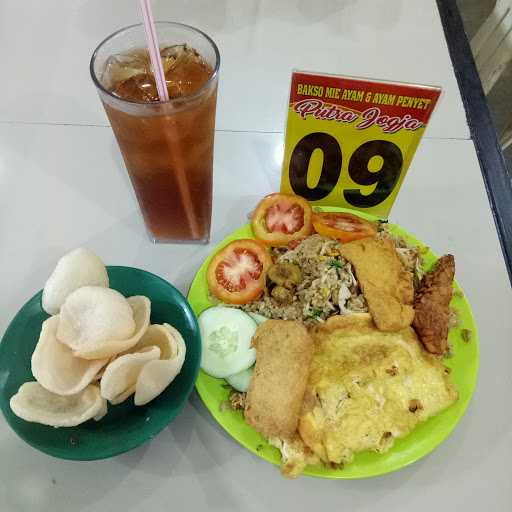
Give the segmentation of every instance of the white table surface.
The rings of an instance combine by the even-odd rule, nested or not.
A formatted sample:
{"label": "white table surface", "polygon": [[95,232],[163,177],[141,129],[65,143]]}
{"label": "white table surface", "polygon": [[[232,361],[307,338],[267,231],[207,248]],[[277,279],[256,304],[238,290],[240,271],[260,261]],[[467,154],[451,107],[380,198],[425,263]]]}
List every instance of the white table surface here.
{"label": "white table surface", "polygon": [[[8,498],[1,511],[114,511],[167,510],[175,504],[197,511],[325,510],[392,511],[413,509],[418,512],[437,510],[509,511],[512,504],[511,476],[512,414],[510,402],[512,347],[512,295],[471,140],[423,140],[391,216],[440,253],[452,252],[457,258],[457,275],[473,307],[481,337],[481,373],[473,402],[454,433],[434,453],[408,468],[391,475],[363,481],[329,481],[303,477],[294,483],[281,478],[278,469],[244,450],[217,425],[194,392],[184,412],[150,443],[113,459],[91,463],[64,462],[39,453],[18,439],[2,419],[0,423],[0,495]],[[108,263],[143,267],[164,277],[186,292],[194,272],[215,244],[243,222],[248,211],[263,194],[277,189],[279,178],[278,154],[282,143],[282,134],[218,133],[216,137],[214,211],[212,241],[208,246],[151,245],[146,237],[110,128],[15,125],[0,127],[0,217],[1,221],[0,278],[4,292],[0,294],[0,333],[26,299],[42,286],[58,257],[67,250],[83,244],[93,249]]]}
{"label": "white table surface", "polygon": [[[469,134],[459,92],[452,68],[435,0],[216,0],[153,0],[155,19],[180,21],[202,28],[217,42],[222,56],[217,125],[218,129],[282,132],[284,125],[292,68],[438,85],[445,89],[426,133],[427,137],[468,138]],[[2,78],[0,82],[0,121],[11,121],[73,124],[108,125],[107,120],[90,79],[88,65],[93,50],[102,39],[117,29],[138,22],[137,0],[1,0],[0,5],[0,48],[9,50],[2,52]]]}
{"label": "white table surface", "polygon": [[[0,84],[0,336],[20,306],[42,286],[58,257],[71,248],[87,245],[108,263],[141,267],[163,276],[185,293],[197,268],[216,243],[245,221],[246,214],[262,195],[278,188],[283,135],[282,131],[290,68],[294,65],[357,74],[440,83],[446,92],[426,137],[421,143],[391,216],[438,252],[456,254],[457,277],[472,304],[481,338],[481,371],[473,401],[454,433],[435,452],[404,470],[375,479],[356,481],[331,481],[303,477],[295,482],[283,479],[276,468],[243,449],[217,425],[194,392],[182,414],[154,440],[126,454],[108,460],[89,463],[63,461],[46,456],[23,443],[0,418],[0,508],[1,512],[161,511],[178,507],[193,511],[345,510],[350,511],[510,511],[512,507],[512,409],[510,405],[512,346],[512,294],[472,141],[467,139],[468,131],[434,1],[336,1],[298,2],[279,3],[220,1],[212,14],[210,1],[154,1],[157,18],[179,19],[206,28],[219,42],[224,56],[219,105],[219,131],[216,136],[213,236],[210,245],[153,245],[147,240],[130,185],[110,129],[99,125],[106,123],[86,71],[91,47],[112,29],[133,22],[137,13],[129,0],[34,1],[4,0],[0,4],[0,47],[16,41],[5,54],[12,74]],[[244,103],[240,87],[250,96],[266,87],[268,104],[254,96]],[[31,53],[30,66],[20,66],[15,56]],[[23,28],[12,26],[9,17],[17,13]],[[44,71],[45,83],[40,85],[34,78]],[[343,57],[336,57],[333,48],[343,49]]]}

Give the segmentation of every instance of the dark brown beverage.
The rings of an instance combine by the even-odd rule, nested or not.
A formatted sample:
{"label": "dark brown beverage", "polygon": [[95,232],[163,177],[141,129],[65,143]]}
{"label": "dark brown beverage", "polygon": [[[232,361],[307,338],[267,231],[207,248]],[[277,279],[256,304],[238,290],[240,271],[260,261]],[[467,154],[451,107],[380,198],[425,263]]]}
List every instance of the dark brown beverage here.
{"label": "dark brown beverage", "polygon": [[212,199],[212,174],[217,82],[215,71],[211,64],[194,49],[184,44],[162,48],[161,54],[170,100],[161,104],[159,100],[148,54],[145,49],[138,49],[112,56],[106,60],[100,82],[110,94],[100,94],[127,168],[148,230],[155,241],[209,241]]}

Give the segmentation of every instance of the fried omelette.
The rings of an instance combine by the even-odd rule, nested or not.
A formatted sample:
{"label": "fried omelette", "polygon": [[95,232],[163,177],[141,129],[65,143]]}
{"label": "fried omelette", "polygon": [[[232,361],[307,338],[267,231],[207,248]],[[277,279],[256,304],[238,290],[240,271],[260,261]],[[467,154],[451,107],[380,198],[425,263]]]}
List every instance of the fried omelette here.
{"label": "fried omelette", "polygon": [[414,304],[415,315],[413,325],[426,350],[435,354],[444,354],[448,349],[449,307],[452,296],[452,289],[455,270],[455,261],[453,255],[445,255],[439,259],[431,272],[425,274],[415,297]]}
{"label": "fried omelette", "polygon": [[413,278],[411,273],[404,268],[392,242],[386,239],[366,238],[343,244],[340,250],[341,255],[353,265],[360,286],[375,324],[380,331],[393,332],[398,331],[411,325],[414,317],[413,303],[414,295]]}
{"label": "fried omelette", "polygon": [[393,445],[394,439],[406,436],[419,423],[440,412],[458,399],[457,392],[449,380],[446,368],[437,358],[425,352],[411,327],[392,333],[383,332],[375,327],[368,313],[332,317],[324,324],[314,329],[315,351],[312,362],[299,425],[299,433],[305,444],[325,462],[341,464],[350,462],[355,453],[369,449],[383,454]]}
{"label": "fried omelette", "polygon": [[255,368],[247,394],[244,413],[246,421],[264,436],[291,440],[296,434],[299,415],[301,410],[313,351],[313,341],[308,332],[300,321],[268,320],[257,328],[251,343],[256,349],[257,354]]}

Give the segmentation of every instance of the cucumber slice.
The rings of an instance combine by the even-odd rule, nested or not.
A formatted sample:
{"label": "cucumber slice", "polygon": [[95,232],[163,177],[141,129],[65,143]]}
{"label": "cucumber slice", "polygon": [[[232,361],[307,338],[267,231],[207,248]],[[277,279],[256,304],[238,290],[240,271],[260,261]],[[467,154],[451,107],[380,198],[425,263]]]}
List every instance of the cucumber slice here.
{"label": "cucumber slice", "polygon": [[212,377],[223,378],[232,375],[248,368],[254,364],[256,356],[256,350],[250,347],[252,337],[257,327],[256,322],[247,314],[240,310],[232,308],[218,306],[207,309],[198,318],[202,342],[201,368]]}
{"label": "cucumber slice", "polygon": [[270,319],[258,313],[248,312],[248,315],[255,321],[257,325],[260,325]]}
{"label": "cucumber slice", "polygon": [[253,365],[252,367],[230,376],[226,377],[226,381],[236,390],[242,392],[247,392],[252,376],[254,369]]}

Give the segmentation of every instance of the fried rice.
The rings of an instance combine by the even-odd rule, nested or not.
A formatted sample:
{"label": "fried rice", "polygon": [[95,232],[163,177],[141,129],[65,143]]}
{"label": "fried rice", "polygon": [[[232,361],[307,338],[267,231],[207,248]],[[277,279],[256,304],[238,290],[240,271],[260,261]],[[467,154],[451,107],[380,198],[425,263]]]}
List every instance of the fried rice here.
{"label": "fried rice", "polygon": [[[267,289],[261,298],[241,307],[244,311],[260,314],[267,318],[304,321],[307,325],[322,322],[331,316],[341,314],[367,312],[368,308],[360,289],[351,264],[340,255],[341,242],[315,234],[305,239],[293,249],[283,248],[272,249],[275,263],[289,262],[301,268],[302,278],[293,295],[291,302],[283,304],[273,299]],[[419,283],[423,274],[422,267],[421,249],[409,245],[400,237],[390,233],[383,223],[379,228],[378,237],[389,239],[393,242],[405,268],[414,275],[415,283]]]}
{"label": "fried rice", "polygon": [[287,262],[295,264],[302,270],[302,282],[298,284],[291,302],[287,304],[279,304],[267,293],[258,300],[242,306],[243,310],[260,314],[268,318],[292,320],[302,320],[307,323],[322,321],[333,315],[354,312],[368,312],[366,302],[360,290],[351,265],[339,254],[340,242],[317,235],[312,235],[304,240],[294,249],[277,249],[273,251],[277,263]]}

